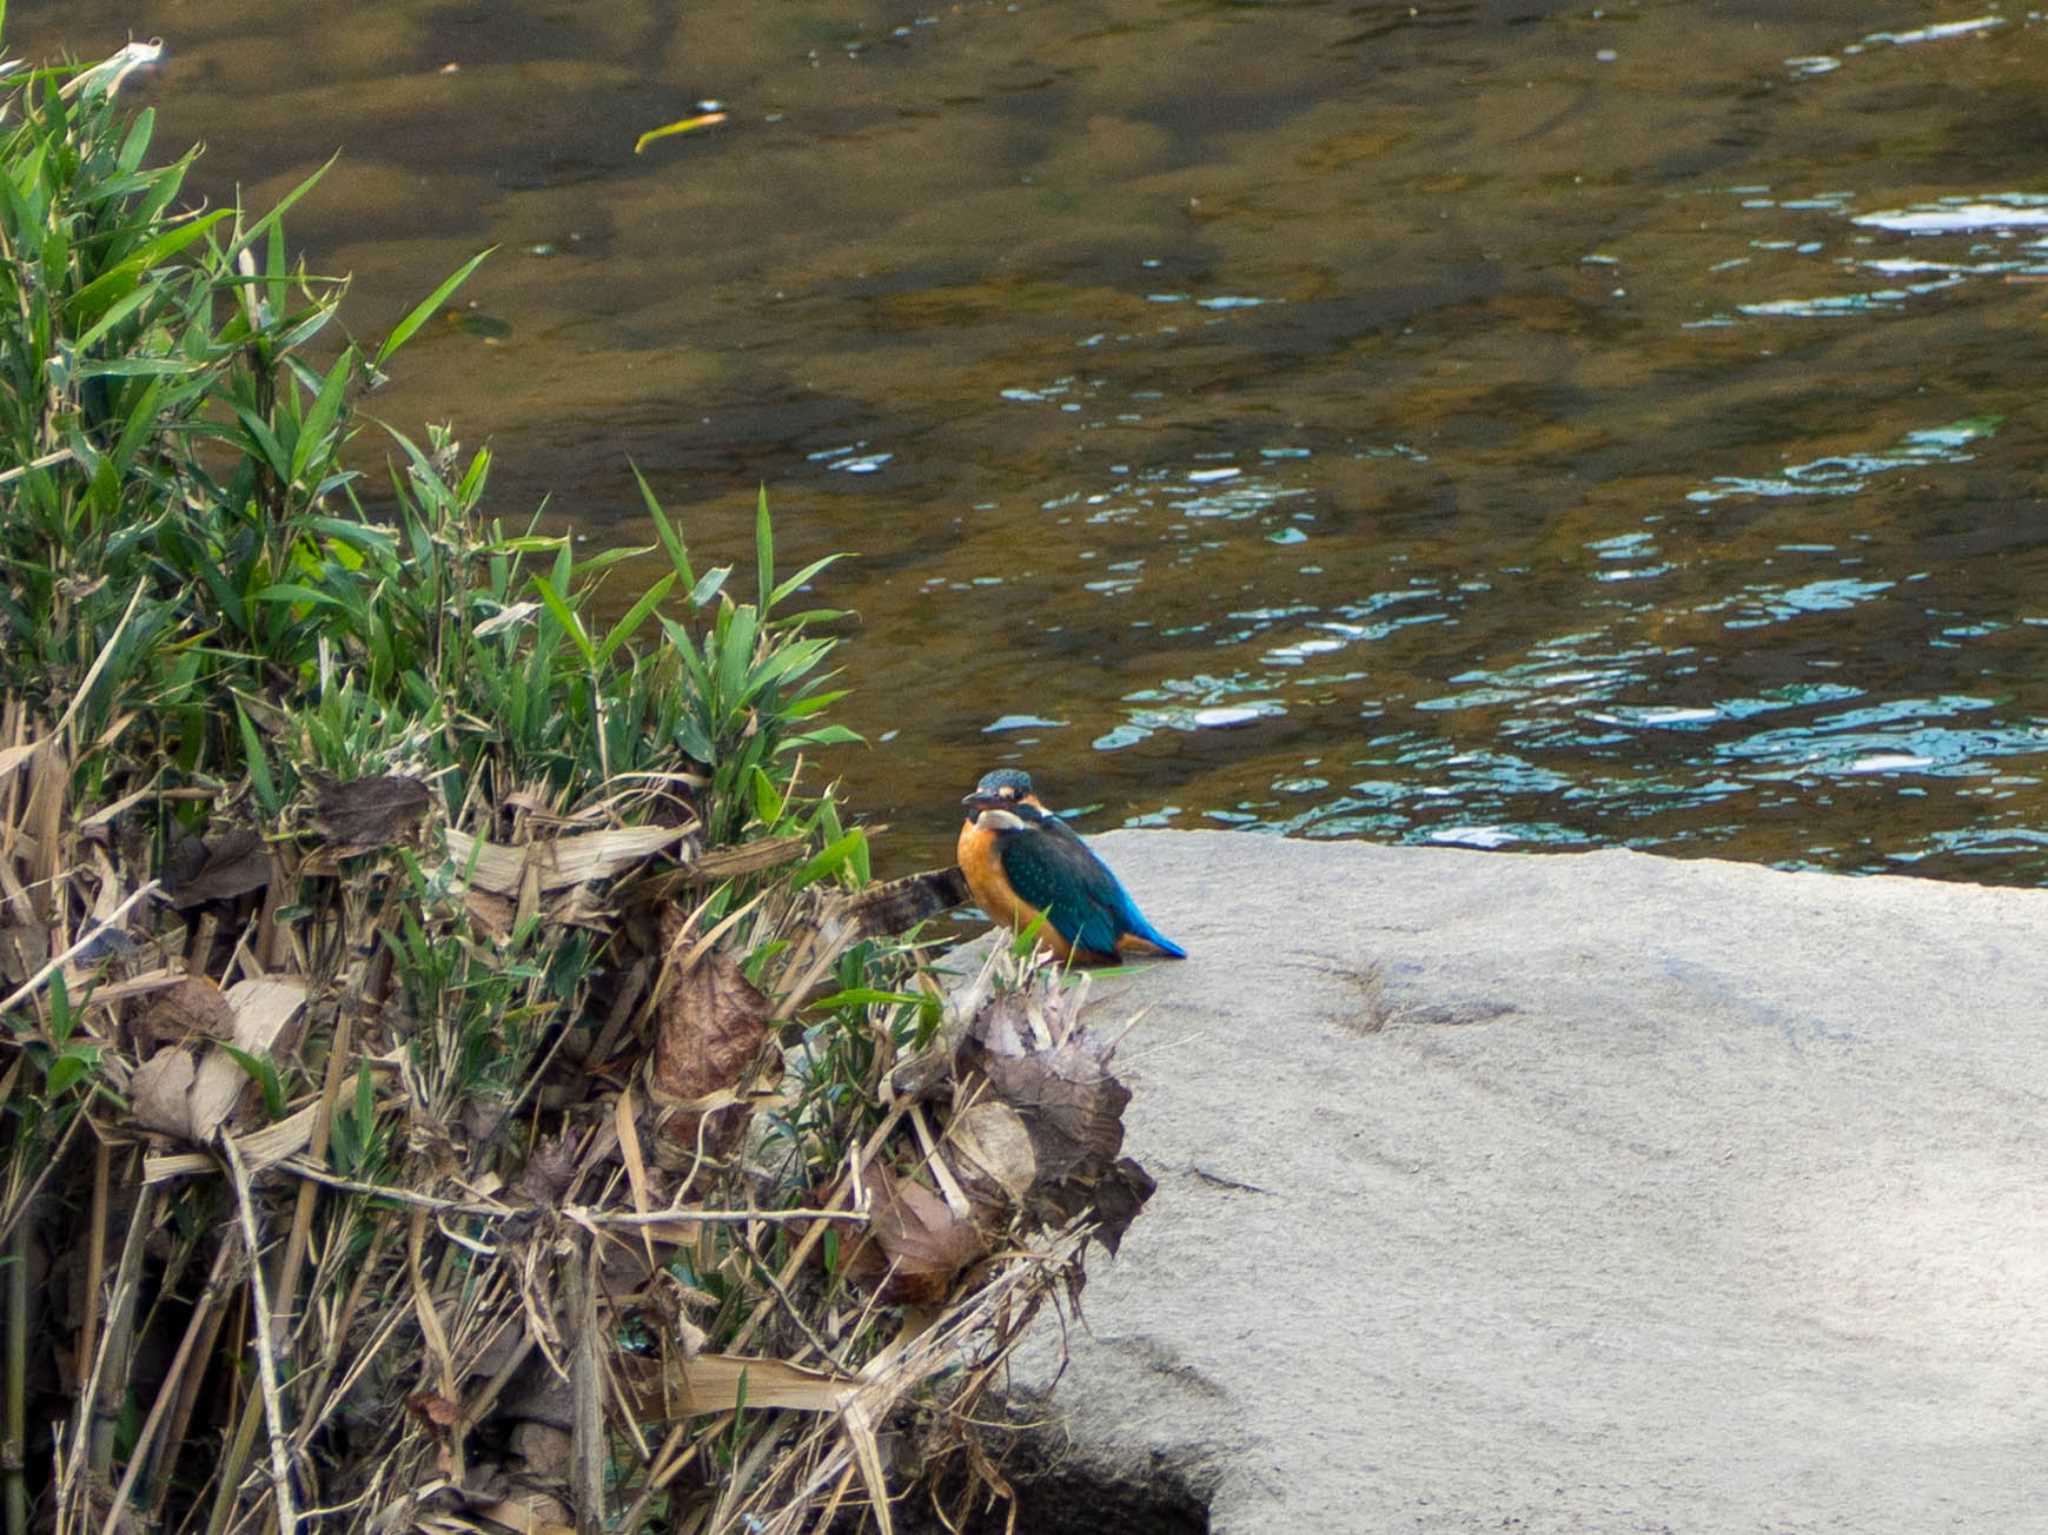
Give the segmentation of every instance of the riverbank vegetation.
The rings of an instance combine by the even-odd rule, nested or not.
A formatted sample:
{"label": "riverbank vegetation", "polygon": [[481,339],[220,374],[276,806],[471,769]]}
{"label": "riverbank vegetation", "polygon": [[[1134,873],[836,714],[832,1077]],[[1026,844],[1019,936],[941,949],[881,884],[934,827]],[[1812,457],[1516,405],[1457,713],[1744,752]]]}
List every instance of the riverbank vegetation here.
{"label": "riverbank vegetation", "polygon": [[932,978],[919,920],[962,897],[954,871],[873,886],[866,839],[812,760],[851,737],[831,722],[835,612],[812,604],[832,561],[780,572],[764,498],[751,573],[702,565],[644,481],[651,546],[579,559],[570,539],[487,511],[491,452],[373,425],[361,409],[396,356],[477,266],[470,261],[376,345],[348,341],[336,318],[346,284],[294,260],[282,218],[318,176],[266,211],[194,208],[184,186],[195,155],[152,157],[153,114],[122,109],[120,59],[92,71],[15,69],[0,131],[0,1328],[0,1531],[85,1531],[821,1529],[915,1489],[952,1518],[1005,1485],[974,1424],[976,1405],[1036,1312],[1080,1283],[1083,1243],[1120,1234],[1150,1186],[1120,1149],[1124,1097],[1070,992],[1008,950],[950,994]]}

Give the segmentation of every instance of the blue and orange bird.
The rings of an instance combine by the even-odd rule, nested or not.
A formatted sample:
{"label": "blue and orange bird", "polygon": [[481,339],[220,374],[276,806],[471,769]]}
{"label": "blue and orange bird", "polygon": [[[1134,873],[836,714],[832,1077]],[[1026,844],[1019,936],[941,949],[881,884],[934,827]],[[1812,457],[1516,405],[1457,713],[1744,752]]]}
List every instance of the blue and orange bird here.
{"label": "blue and orange bird", "polygon": [[962,802],[968,813],[957,843],[957,857],[974,898],[991,919],[1020,932],[1045,911],[1044,938],[1059,959],[1101,964],[1125,957],[1186,957],[1186,951],[1153,928],[1113,873],[1076,833],[1043,805],[1026,773],[1011,768],[989,772]]}

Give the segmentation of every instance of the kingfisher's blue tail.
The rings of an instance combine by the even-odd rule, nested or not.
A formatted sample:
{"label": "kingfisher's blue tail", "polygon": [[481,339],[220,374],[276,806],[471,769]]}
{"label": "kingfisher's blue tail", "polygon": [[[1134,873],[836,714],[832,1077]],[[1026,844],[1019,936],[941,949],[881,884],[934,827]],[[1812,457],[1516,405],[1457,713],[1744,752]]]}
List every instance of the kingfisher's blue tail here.
{"label": "kingfisher's blue tail", "polygon": [[1187,958],[1187,951],[1157,931],[1126,897],[1127,928],[1130,934],[1154,946],[1167,956],[1174,958]]}

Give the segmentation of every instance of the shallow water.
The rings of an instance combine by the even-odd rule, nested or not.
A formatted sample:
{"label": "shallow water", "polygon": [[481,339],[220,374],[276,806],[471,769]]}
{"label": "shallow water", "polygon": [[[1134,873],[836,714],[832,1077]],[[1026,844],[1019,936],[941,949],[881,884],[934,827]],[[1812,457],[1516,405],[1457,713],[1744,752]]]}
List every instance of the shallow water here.
{"label": "shallow water", "polygon": [[[476,248],[497,243],[462,316],[417,339],[373,410],[412,430],[430,414],[499,449],[496,506],[513,517],[542,500],[598,543],[651,541],[625,463],[637,461],[703,554],[745,556],[756,483],[768,484],[785,560],[858,549],[817,595],[861,613],[842,658],[856,692],[841,716],[876,744],[831,758],[898,872],[944,856],[963,788],[994,763],[1022,763],[1083,825],[1226,826],[1483,846],[1632,845],[1806,866],[2034,883],[2045,865],[2048,561],[2038,381],[2048,265],[2048,23],[2029,11],[1922,3],[1520,4],[1106,0],[1005,4],[266,4],[15,0],[9,51],[105,53],[132,32],[169,40],[170,63],[145,85],[167,146],[205,137],[204,186],[272,199],[340,148],[345,156],[291,225],[315,269],[355,273],[352,328],[375,335]],[[727,123],[632,154],[635,136],[711,100]]]}

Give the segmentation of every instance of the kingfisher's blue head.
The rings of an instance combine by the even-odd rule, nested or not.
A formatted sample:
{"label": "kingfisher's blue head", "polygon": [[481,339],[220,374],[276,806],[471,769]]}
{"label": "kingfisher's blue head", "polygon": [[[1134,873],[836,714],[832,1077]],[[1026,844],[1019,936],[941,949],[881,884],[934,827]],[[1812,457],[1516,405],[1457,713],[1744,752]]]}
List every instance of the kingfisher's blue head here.
{"label": "kingfisher's blue head", "polygon": [[1028,774],[1020,770],[1007,768],[990,771],[980,779],[974,791],[962,799],[964,805],[982,808],[1007,808],[1023,801],[1035,801],[1032,782]]}

